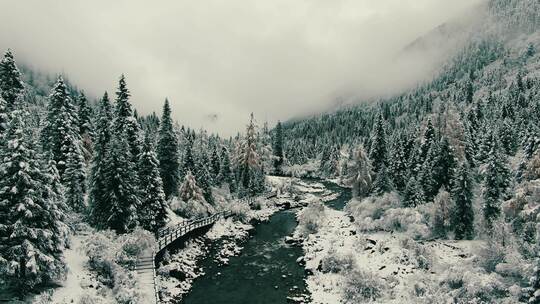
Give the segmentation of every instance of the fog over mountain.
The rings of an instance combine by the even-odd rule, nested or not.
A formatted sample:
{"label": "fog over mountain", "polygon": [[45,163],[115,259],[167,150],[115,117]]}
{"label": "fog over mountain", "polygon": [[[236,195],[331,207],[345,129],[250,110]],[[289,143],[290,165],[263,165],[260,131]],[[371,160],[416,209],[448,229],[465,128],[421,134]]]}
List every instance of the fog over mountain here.
{"label": "fog over mountain", "polygon": [[[50,73],[63,73],[93,96],[100,96],[104,90],[113,91],[120,74],[125,73],[135,107],[143,114],[160,110],[165,96],[170,99],[175,117],[181,123],[197,128],[204,125],[207,129],[229,135],[243,129],[245,119],[253,110],[259,119],[273,122],[322,110],[334,104],[337,96],[369,97],[383,93],[387,94],[411,85],[431,74],[435,62],[441,62],[440,50],[431,53],[439,43],[432,43],[428,49],[429,57],[423,51],[410,56],[399,55],[408,44],[450,20],[461,20],[461,27],[450,27],[459,32],[468,27],[466,15],[484,1],[457,0],[305,1],[207,1],[203,2],[164,1],[150,8],[145,1],[63,1],[13,1],[1,0],[0,5],[0,39],[2,48],[12,48],[21,63],[31,64],[34,69]],[[443,50],[456,44],[446,43]]]}

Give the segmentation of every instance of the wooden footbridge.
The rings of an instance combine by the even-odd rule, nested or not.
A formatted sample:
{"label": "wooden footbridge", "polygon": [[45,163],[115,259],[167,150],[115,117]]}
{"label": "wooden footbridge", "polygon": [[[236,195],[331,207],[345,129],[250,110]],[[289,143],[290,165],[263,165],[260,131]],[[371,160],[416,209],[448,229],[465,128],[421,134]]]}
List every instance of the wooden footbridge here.
{"label": "wooden footbridge", "polygon": [[[177,240],[187,235],[191,232],[201,228],[210,226],[220,219],[229,217],[233,214],[229,211],[224,211],[205,217],[198,218],[182,222],[173,226],[160,229],[157,233],[156,242],[153,249],[144,254],[138,260],[135,268],[139,282],[144,287],[152,287],[154,291],[154,295],[153,304],[159,304],[160,302],[158,288],[156,280],[156,257]],[[254,197],[240,199],[240,201],[247,203],[251,206],[255,201]],[[275,192],[270,192],[263,195],[263,199],[269,199],[274,197],[278,194]]]}

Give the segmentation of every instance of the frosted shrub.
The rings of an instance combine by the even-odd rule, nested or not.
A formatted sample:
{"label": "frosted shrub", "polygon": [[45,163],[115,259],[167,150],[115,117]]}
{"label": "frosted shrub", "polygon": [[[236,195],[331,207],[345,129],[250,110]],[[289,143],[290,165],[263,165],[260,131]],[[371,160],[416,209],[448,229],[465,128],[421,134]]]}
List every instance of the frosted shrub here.
{"label": "frosted shrub", "polygon": [[326,217],[325,212],[325,207],[322,202],[314,202],[310,204],[301,211],[298,216],[298,227],[301,234],[305,236],[311,234],[316,233]]}
{"label": "frosted shrub", "polygon": [[508,287],[504,284],[501,276],[495,273],[488,274],[481,268],[475,267],[453,266],[444,273],[441,279],[441,284],[448,286],[449,288],[459,291],[452,294],[458,295],[456,299],[458,303],[493,303],[498,302],[496,300],[509,295]]}
{"label": "frosted shrub", "polygon": [[282,170],[285,175],[290,176],[296,177],[303,178],[317,177],[320,165],[320,161],[316,160],[311,160],[305,164],[300,164],[302,165],[297,164],[289,166],[284,166]]}
{"label": "frosted shrub", "polygon": [[381,218],[381,227],[386,230],[395,231],[406,231],[409,236],[415,239],[427,238],[430,234],[430,229],[426,224],[423,216],[417,210],[409,208],[397,208],[393,209],[390,209],[385,212],[383,218]]}
{"label": "frosted shrub", "polygon": [[33,299],[32,304],[53,304],[52,299],[52,292],[48,291],[47,291],[40,294]]}
{"label": "frosted shrub", "polygon": [[420,244],[412,239],[408,238],[400,239],[400,244],[403,249],[399,258],[401,260],[400,262],[407,264],[413,264],[418,268],[426,270],[430,268],[433,262],[433,255],[431,251],[427,249],[427,247]]}
{"label": "frosted shrub", "polygon": [[379,221],[384,214],[388,209],[398,207],[400,204],[400,200],[398,194],[394,192],[386,193],[381,196],[375,196],[366,198],[360,201],[353,199],[346,205],[345,210],[347,212],[355,218],[355,223],[361,231],[373,231],[382,229]]}
{"label": "frosted shrub", "polygon": [[84,293],[86,294],[81,295],[77,303],[78,304],[112,304],[112,302],[105,300],[104,300],[102,296],[99,296],[88,293]]}
{"label": "frosted shrub", "polygon": [[195,200],[191,199],[186,202],[175,197],[172,200],[171,205],[171,209],[181,216],[188,218],[193,218],[197,217],[206,216],[210,214],[216,212],[213,206],[204,201]]}
{"label": "frosted shrub", "polygon": [[145,251],[151,248],[155,242],[153,234],[141,228],[136,228],[132,233],[119,236],[117,242],[121,244],[121,249],[118,253],[116,259],[118,263],[125,266],[132,267],[135,265],[137,257],[141,255]]}
{"label": "frosted shrub", "polygon": [[384,283],[379,277],[371,273],[360,270],[353,270],[347,274],[343,287],[343,293],[344,303],[351,304],[362,303],[368,301],[375,301],[380,297],[384,289]]}
{"label": "frosted shrub", "polygon": [[491,234],[488,238],[485,246],[483,246],[478,254],[481,266],[488,272],[492,272],[496,271],[500,274],[507,276],[513,276],[520,277],[524,270],[525,263],[524,262],[525,258],[521,252],[531,250],[521,245],[522,242],[517,240],[515,236],[512,232],[512,227],[503,220],[497,220],[494,224]]}
{"label": "frosted shrub", "polygon": [[493,273],[487,275],[481,271],[466,271],[463,277],[465,283],[464,286],[467,295],[470,299],[486,301],[487,302],[494,302],[493,300],[503,297],[507,295],[508,291],[506,287],[502,282],[502,277],[497,274]]}
{"label": "frosted shrub", "polygon": [[266,209],[268,206],[268,201],[259,197],[255,199],[252,206],[254,210],[259,210]]}
{"label": "frosted shrub", "polygon": [[117,303],[122,304],[138,304],[149,303],[146,301],[144,301],[143,296],[141,290],[137,284],[137,279],[135,274],[122,268],[116,268],[114,275],[115,285],[113,289],[114,296]]}
{"label": "frosted shrub", "polygon": [[446,285],[451,289],[456,289],[461,288],[464,284],[463,277],[463,273],[464,269],[460,267],[456,266],[453,266],[447,270],[443,275],[441,282],[442,283]]}
{"label": "frosted shrub", "polygon": [[351,253],[342,254],[338,253],[335,249],[330,249],[325,257],[321,261],[322,271],[326,273],[330,272],[331,273],[336,273],[348,271],[352,270],[355,266],[355,262],[354,258]]}
{"label": "frosted shrub", "polygon": [[85,242],[86,253],[88,257],[88,263],[91,269],[97,272],[99,280],[105,285],[113,289],[113,293],[117,303],[128,304],[141,303],[145,303],[141,298],[140,289],[137,285],[137,280],[133,272],[129,270],[134,266],[138,256],[150,247],[153,243],[153,238],[152,234],[141,229],[137,229],[132,233],[118,236],[112,231],[97,232]]}
{"label": "frosted shrub", "polygon": [[98,273],[100,281],[107,286],[113,286],[112,277],[113,269],[116,263],[115,259],[117,244],[113,242],[115,235],[113,231],[105,231],[101,232],[97,232],[88,239],[85,244],[86,254],[88,257],[88,263],[91,269]]}
{"label": "frosted shrub", "polygon": [[292,188],[293,188],[292,183],[293,179],[289,178],[277,177],[273,177],[269,178],[267,177],[266,181],[269,186],[273,189],[279,194],[289,193]]}
{"label": "frosted shrub", "polygon": [[236,201],[234,201],[229,204],[229,209],[234,217],[236,219],[241,221],[245,223],[249,222],[251,218],[250,213],[251,209],[249,205],[244,202]]}

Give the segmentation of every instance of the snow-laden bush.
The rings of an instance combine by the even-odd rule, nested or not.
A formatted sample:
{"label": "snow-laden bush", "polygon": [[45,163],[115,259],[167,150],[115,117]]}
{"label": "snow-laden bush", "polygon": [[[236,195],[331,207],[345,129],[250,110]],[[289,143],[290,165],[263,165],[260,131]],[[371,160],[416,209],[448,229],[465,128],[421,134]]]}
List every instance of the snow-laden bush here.
{"label": "snow-laden bush", "polygon": [[241,221],[245,223],[248,223],[251,219],[250,215],[251,209],[249,205],[247,203],[235,200],[228,205],[228,207],[232,214],[234,218]]}
{"label": "snow-laden bush", "polygon": [[298,230],[301,236],[306,236],[310,234],[316,233],[326,218],[325,209],[326,208],[322,202],[318,201],[310,204],[306,207],[299,213],[297,217],[298,221]]}
{"label": "snow-laden bush", "polygon": [[429,237],[430,233],[430,230],[425,221],[425,217],[415,209],[411,208],[394,208],[386,211],[380,220],[380,227],[385,230],[394,231],[404,231],[411,237],[414,239],[421,239]]}
{"label": "snow-laden bush", "polygon": [[113,303],[105,299],[104,298],[104,297],[88,293],[85,293],[79,297],[77,304],[113,304]]}
{"label": "snow-laden bush", "polygon": [[267,208],[269,204],[268,200],[265,199],[261,197],[256,197],[252,205],[252,208],[255,210],[262,210]]}
{"label": "snow-laden bush", "polygon": [[366,198],[360,201],[353,199],[345,206],[345,211],[354,217],[356,226],[359,230],[364,232],[375,231],[404,231],[413,238],[417,239],[426,238],[430,235],[430,230],[427,224],[427,220],[425,214],[420,213],[424,209],[410,208],[402,208],[399,195],[394,192],[386,193],[381,196],[374,196]]}
{"label": "snow-laden bush", "polygon": [[454,291],[455,299],[458,303],[491,303],[500,302],[497,300],[509,296],[508,286],[505,285],[501,276],[495,273],[486,273],[482,268],[466,266],[452,266],[444,272],[441,278],[441,283]]}
{"label": "snow-laden bush", "polygon": [[121,250],[117,252],[117,256],[116,258],[117,262],[125,267],[130,268],[135,266],[137,257],[141,256],[144,251],[152,247],[155,242],[154,236],[149,232],[141,228],[136,228],[132,233],[120,235],[116,242],[121,244]]}
{"label": "snow-laden bush", "polygon": [[88,264],[91,269],[96,272],[101,283],[113,289],[113,293],[117,302],[122,304],[145,303],[141,290],[137,285],[137,279],[135,273],[131,270],[136,263],[136,259],[154,243],[154,239],[151,233],[141,229],[137,229],[129,234],[118,236],[112,231],[95,232],[85,243],[86,253],[88,257]]}
{"label": "snow-laden bush", "polygon": [[279,194],[290,193],[293,187],[292,183],[293,179],[286,177],[267,176],[266,178],[266,182],[275,192],[276,190],[279,196]]}
{"label": "snow-laden bush", "polygon": [[377,276],[372,273],[361,270],[354,270],[348,273],[347,273],[343,287],[343,295],[344,303],[349,304],[363,303],[376,300],[380,298],[385,288],[384,282]]}
{"label": "snow-laden bush", "polygon": [[407,265],[411,264],[420,269],[428,270],[432,266],[433,262],[433,253],[425,246],[409,238],[404,238],[400,240],[400,245],[402,248],[400,255],[398,258],[400,263]]}
{"label": "snow-laden bush", "polygon": [[519,280],[524,278],[530,265],[523,253],[530,251],[534,251],[533,247],[517,239],[515,234],[512,231],[512,226],[501,219],[494,223],[492,233],[488,238],[484,246],[481,247],[478,254],[480,265],[488,272],[495,272],[506,277],[513,277]]}
{"label": "snow-laden bush", "polygon": [[32,304],[53,304],[52,299],[52,292],[50,291],[46,291],[44,292],[43,292],[37,296],[32,300]]}
{"label": "snow-laden bush", "polygon": [[318,177],[319,175],[320,161],[315,159],[314,159],[304,164],[298,165],[298,164],[287,166],[282,166],[283,173],[288,176],[303,178]]}
{"label": "snow-laden bush", "polygon": [[175,212],[183,217],[187,218],[191,218],[207,216],[215,212],[215,208],[204,200],[195,200],[191,199],[186,202],[178,198],[174,197],[171,202],[171,209]]}
{"label": "snow-laden bush", "polygon": [[[455,208],[454,203],[450,196],[449,192],[442,188],[434,199],[434,202],[420,207],[420,208],[424,207],[429,218],[430,227],[432,236],[446,238],[448,233],[451,229],[452,210]],[[423,213],[422,211],[419,212]]]}
{"label": "snow-laden bush", "polygon": [[508,291],[507,287],[502,283],[502,277],[497,274],[493,273],[487,275],[481,271],[468,271],[463,274],[463,279],[465,283],[464,288],[469,298],[482,300],[488,302],[494,302],[494,300],[503,297],[507,295]]}
{"label": "snow-laden bush", "polygon": [[339,253],[333,248],[328,251],[321,261],[321,265],[323,273],[335,273],[344,272],[352,270],[355,266],[355,262],[354,258],[350,252],[345,254]]}
{"label": "snow-laden bush", "polygon": [[374,231],[382,229],[378,222],[387,210],[393,208],[400,206],[400,199],[397,193],[392,192],[390,193],[386,193],[381,196],[376,196],[368,197],[360,201],[353,199],[345,206],[345,211],[355,218],[355,223],[361,231]]}

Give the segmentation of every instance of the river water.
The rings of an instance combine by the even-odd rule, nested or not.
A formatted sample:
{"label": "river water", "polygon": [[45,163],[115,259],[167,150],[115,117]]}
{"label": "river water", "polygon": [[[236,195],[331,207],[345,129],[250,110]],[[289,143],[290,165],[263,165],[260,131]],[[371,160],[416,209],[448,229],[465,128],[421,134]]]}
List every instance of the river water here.
{"label": "river water", "polygon": [[[184,298],[183,303],[188,304],[276,304],[287,303],[287,297],[308,294],[305,278],[304,268],[295,261],[302,256],[302,248],[285,243],[285,238],[293,233],[297,225],[295,217],[295,210],[279,211],[270,217],[269,221],[256,225],[254,235],[243,244],[244,248],[239,256],[231,257],[228,266],[221,266],[212,258],[217,252],[213,252],[200,263],[206,274],[195,281],[189,294]],[[350,190],[342,188],[331,182],[321,182],[330,190],[341,193],[340,197],[327,203],[329,207],[341,210],[350,199]]]}

